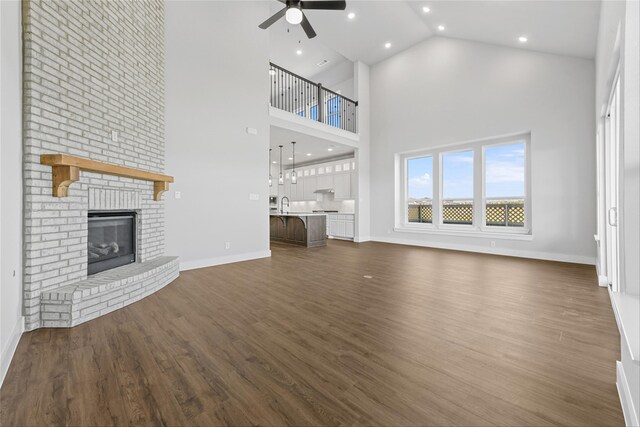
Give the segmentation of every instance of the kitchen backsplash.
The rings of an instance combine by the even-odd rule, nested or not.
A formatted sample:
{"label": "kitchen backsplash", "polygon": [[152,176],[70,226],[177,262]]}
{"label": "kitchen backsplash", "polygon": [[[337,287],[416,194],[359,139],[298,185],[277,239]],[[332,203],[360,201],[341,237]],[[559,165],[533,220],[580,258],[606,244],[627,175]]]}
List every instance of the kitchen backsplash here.
{"label": "kitchen backsplash", "polygon": [[294,212],[310,212],[314,210],[336,210],[342,213],[355,213],[355,200],[324,200],[320,202],[316,201],[293,201],[290,205],[289,211]]}

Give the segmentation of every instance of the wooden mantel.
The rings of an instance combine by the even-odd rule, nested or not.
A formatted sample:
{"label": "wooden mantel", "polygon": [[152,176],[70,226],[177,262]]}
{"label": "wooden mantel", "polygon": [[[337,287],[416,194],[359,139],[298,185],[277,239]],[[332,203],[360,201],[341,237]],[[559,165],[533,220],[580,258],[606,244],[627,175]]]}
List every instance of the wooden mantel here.
{"label": "wooden mantel", "polygon": [[88,159],[64,154],[42,154],[40,160],[42,164],[52,166],[53,184],[53,197],[68,197],[68,188],[71,184],[79,179],[79,170],[108,174],[118,176],[150,181],[154,182],[154,200],[159,201],[163,193],[169,189],[169,183],[174,182],[174,177],[151,172]]}

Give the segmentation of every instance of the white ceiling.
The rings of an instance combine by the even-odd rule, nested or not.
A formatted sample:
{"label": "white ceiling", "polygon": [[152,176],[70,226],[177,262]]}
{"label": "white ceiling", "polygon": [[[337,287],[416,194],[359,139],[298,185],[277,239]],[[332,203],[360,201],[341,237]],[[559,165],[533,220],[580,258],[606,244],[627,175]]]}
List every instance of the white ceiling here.
{"label": "white ceiling", "polygon": [[[288,160],[292,155],[292,147],[291,142],[296,141],[295,149],[296,151],[296,164],[300,164],[319,161],[355,153],[353,148],[315,137],[282,128],[271,126],[270,135],[270,147],[272,150],[272,160],[279,164],[279,145],[283,145],[283,166],[287,166],[292,164],[292,160]],[[327,150],[332,147],[332,151]],[[306,155],[311,152],[311,156]]]}
{"label": "white ceiling", "polygon": [[[318,34],[316,38],[308,40],[299,26],[289,26],[284,19],[270,27],[272,60],[306,77],[310,78],[321,70],[316,64],[325,58],[331,62],[327,66],[347,60],[359,60],[372,65],[432,36],[448,37],[584,58],[593,58],[595,53],[600,5],[600,1],[568,0],[519,0],[503,1],[479,0],[475,1],[433,0],[416,1],[394,0],[379,1],[369,0],[348,0],[346,11],[306,11],[307,16]],[[279,10],[283,4],[273,0],[272,12]],[[526,43],[519,43],[517,39],[522,34],[530,40]],[[349,11],[357,15],[352,21],[347,18]],[[423,6],[428,6],[432,12],[422,13]],[[388,41],[392,43],[391,48],[385,49],[383,44]],[[438,31],[438,25],[445,25],[445,31]],[[303,55],[295,55],[298,47],[303,51]],[[260,22],[261,17],[256,18],[256,26]]]}

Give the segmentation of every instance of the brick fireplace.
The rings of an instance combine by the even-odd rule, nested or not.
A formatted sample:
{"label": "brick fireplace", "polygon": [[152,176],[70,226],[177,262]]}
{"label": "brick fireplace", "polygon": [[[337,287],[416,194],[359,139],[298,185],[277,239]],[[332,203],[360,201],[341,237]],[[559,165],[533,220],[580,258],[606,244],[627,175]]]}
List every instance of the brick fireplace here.
{"label": "brick fireplace", "polygon": [[[24,36],[24,208],[25,231],[24,311],[27,331],[42,327],[66,327],[73,326],[134,302],[171,282],[178,274],[178,258],[164,256],[164,202],[154,200],[154,182],[93,172],[81,171],[78,181],[69,186],[67,197],[54,197],[52,190],[52,168],[40,163],[41,154],[61,153],[162,174],[164,167],[164,2],[160,0],[124,1],[120,2],[48,1],[25,0],[23,4]],[[136,212],[135,263],[88,276],[88,216],[90,211],[112,212],[131,211]]]}

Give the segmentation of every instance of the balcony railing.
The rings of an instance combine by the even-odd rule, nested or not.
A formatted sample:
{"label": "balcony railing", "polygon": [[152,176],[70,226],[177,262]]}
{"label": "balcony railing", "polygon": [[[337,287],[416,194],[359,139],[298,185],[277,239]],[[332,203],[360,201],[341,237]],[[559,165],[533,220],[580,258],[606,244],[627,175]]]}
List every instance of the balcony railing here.
{"label": "balcony railing", "polygon": [[312,82],[270,62],[270,105],[279,109],[350,132],[357,133],[357,109],[358,103],[335,92],[325,88],[321,84]]}
{"label": "balcony railing", "polygon": [[[525,215],[524,201],[520,199],[487,200],[485,210],[486,226],[499,226],[524,227]],[[464,224],[471,225],[473,222],[473,204],[471,200],[444,200],[442,208],[443,224]],[[424,202],[420,203],[408,203],[408,222],[413,223],[432,223],[433,217],[433,208],[431,202]]]}

